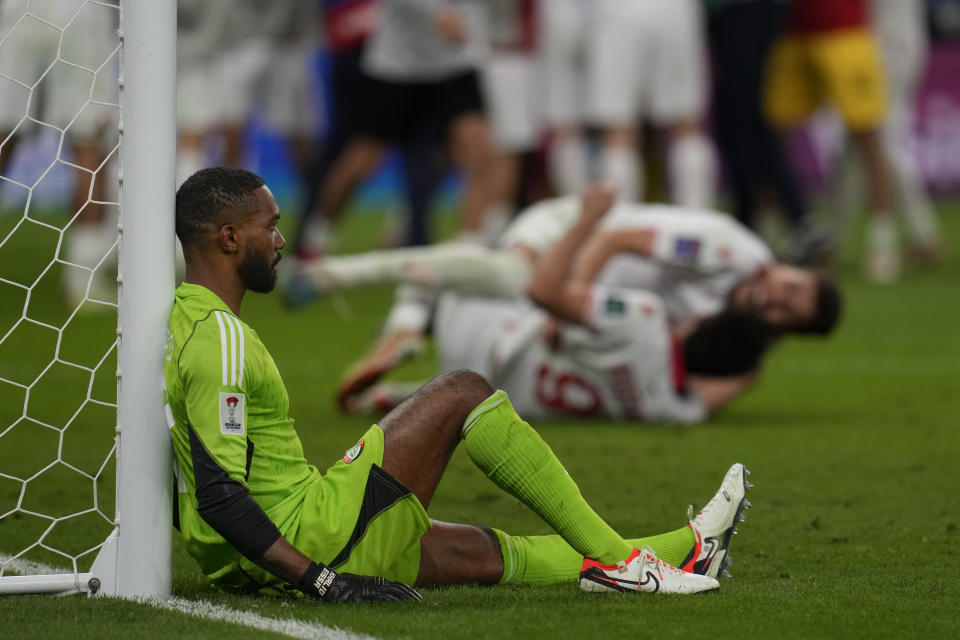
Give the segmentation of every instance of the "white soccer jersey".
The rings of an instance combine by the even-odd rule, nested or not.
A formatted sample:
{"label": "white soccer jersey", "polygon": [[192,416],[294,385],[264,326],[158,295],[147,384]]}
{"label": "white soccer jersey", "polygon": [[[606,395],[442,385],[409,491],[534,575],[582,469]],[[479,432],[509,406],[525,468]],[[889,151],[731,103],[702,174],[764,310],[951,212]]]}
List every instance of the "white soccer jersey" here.
{"label": "white soccer jersey", "polygon": [[448,292],[441,299],[434,327],[443,370],[470,368],[486,376],[494,386],[506,390],[519,414],[533,418],[605,416],[618,419],[691,423],[703,420],[708,412],[697,396],[680,392],[682,367],[674,348],[661,299],[647,292],[596,286],[592,292],[588,327],[564,327],[554,348],[544,339],[549,315],[523,301],[510,302],[483,298],[466,298]]}
{"label": "white soccer jersey", "polygon": [[[774,260],[769,248],[754,234],[728,215],[713,211],[692,209],[670,205],[649,205],[621,202],[616,204],[600,223],[603,229],[653,230],[656,234],[652,256],[623,253],[614,256],[597,276],[597,283],[608,286],[647,290],[663,298],[669,320],[674,325],[692,317],[713,315],[723,309],[730,291],[740,282]],[[579,215],[579,198],[575,195],[541,202],[522,212],[501,238],[501,246],[526,245],[540,252],[548,250],[574,223]]]}

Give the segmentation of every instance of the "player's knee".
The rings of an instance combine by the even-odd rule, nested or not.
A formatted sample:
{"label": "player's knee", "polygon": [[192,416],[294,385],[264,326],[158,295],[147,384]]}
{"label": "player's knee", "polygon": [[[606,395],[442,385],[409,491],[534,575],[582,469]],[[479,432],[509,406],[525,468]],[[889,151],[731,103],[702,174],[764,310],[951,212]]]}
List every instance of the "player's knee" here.
{"label": "player's knee", "polygon": [[454,396],[456,400],[472,408],[490,396],[496,390],[482,375],[470,370],[463,369],[446,372],[437,376],[434,380],[438,385],[442,385],[445,390]]}

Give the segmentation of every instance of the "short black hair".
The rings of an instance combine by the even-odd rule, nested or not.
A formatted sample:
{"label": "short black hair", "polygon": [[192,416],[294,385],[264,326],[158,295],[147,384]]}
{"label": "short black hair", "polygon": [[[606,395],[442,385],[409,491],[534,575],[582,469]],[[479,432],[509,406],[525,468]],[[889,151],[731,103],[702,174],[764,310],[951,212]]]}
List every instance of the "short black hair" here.
{"label": "short black hair", "polygon": [[751,313],[727,309],[716,315],[702,321],[683,343],[683,350],[686,369],[689,374],[721,377],[740,375],[755,369],[760,363],[762,356],[775,340],[775,336],[760,318]]}
{"label": "short black hair", "polygon": [[815,301],[816,307],[813,317],[806,323],[794,329],[795,333],[823,335],[829,334],[838,322],[842,309],[842,295],[834,278],[825,272],[815,272],[816,292]]}
{"label": "short black hair", "polygon": [[175,222],[176,232],[185,250],[193,245],[202,234],[229,222],[235,221],[243,214],[257,209],[259,204],[254,191],[266,183],[261,177],[247,170],[232,168],[217,167],[198,170],[181,185],[176,194]]}

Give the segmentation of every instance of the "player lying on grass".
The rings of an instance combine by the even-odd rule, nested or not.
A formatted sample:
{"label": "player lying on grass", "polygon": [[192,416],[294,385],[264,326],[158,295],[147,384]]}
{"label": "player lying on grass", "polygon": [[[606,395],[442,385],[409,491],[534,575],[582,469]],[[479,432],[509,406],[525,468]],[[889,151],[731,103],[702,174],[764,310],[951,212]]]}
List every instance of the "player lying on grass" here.
{"label": "player lying on grass", "polygon": [[[579,581],[582,590],[690,593],[714,589],[729,560],[729,543],[746,502],[747,473],[742,464],[732,465],[715,497],[685,527],[653,537],[626,541],[593,512],[547,444],[514,411],[505,393],[493,389],[480,375],[467,371],[449,372],[433,379],[364,434],[360,441],[323,474],[307,462],[288,411],[288,398],[279,371],[255,332],[238,318],[245,291],[269,292],[275,285],[283,238],[276,226],[280,214],[271,193],[258,176],[242,170],[217,168],[198,171],[178,189],[175,224],[186,257],[186,282],[177,289],[170,319],[165,366],[165,399],[176,464],[176,521],[189,551],[215,586],[230,590],[281,593],[297,590],[324,601],[384,601],[421,599],[412,586]],[[425,513],[449,459],[461,441],[473,463],[496,484],[532,509],[560,535],[516,537],[491,528],[433,521]]]}
{"label": "player lying on grass", "polygon": [[[737,396],[755,380],[761,357],[769,343],[766,326],[754,316],[728,310],[704,320],[690,320],[673,332],[669,327],[662,299],[650,292],[580,282],[570,278],[569,269],[574,257],[613,202],[612,191],[593,188],[584,194],[581,216],[569,231],[537,262],[528,292],[539,309],[522,300],[508,300],[477,296],[468,297],[449,292],[442,294],[432,323],[441,371],[469,368],[482,374],[494,385],[508,392],[516,409],[527,418],[607,416],[620,419],[690,423],[699,422]],[[382,368],[348,375],[338,397],[345,411],[387,411],[413,391],[411,384],[386,383],[370,386],[383,372]]]}
{"label": "player lying on grass", "polygon": [[[725,214],[665,205],[646,205],[618,202],[589,235],[569,272],[571,281],[649,291],[661,297],[668,323],[674,328],[693,319],[711,316],[725,309],[755,315],[774,333],[829,334],[839,317],[841,298],[835,282],[824,274],[775,262],[769,250],[757,236]],[[519,297],[525,295],[538,261],[579,219],[582,198],[566,197],[542,201],[525,210],[506,231],[498,249],[450,244],[331,257],[298,266],[284,293],[290,306],[300,306],[329,291],[344,287],[376,283],[402,283],[378,343],[357,372],[393,366],[422,351],[422,338],[437,290],[447,289],[494,296]]]}

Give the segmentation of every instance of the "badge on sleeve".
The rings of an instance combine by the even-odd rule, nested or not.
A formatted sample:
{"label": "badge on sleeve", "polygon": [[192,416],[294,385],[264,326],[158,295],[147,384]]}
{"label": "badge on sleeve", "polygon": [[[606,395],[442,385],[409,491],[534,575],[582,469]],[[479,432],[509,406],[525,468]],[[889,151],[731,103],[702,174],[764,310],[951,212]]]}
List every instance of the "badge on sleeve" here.
{"label": "badge on sleeve", "polygon": [[363,451],[365,444],[364,438],[359,441],[359,442],[348,450],[343,457],[343,462],[346,464],[350,464],[354,460],[358,458]]}
{"label": "badge on sleeve", "polygon": [[227,435],[245,435],[245,394],[241,393],[233,393],[221,392],[219,395],[219,413],[221,429],[221,433]]}
{"label": "badge on sleeve", "polygon": [[612,315],[623,315],[626,310],[626,303],[621,299],[614,296],[610,296],[606,299],[605,306],[605,313]]}
{"label": "badge on sleeve", "polygon": [[698,256],[700,249],[700,242],[696,237],[680,237],[676,238],[675,245],[675,255],[677,259],[691,262],[695,262]]}

